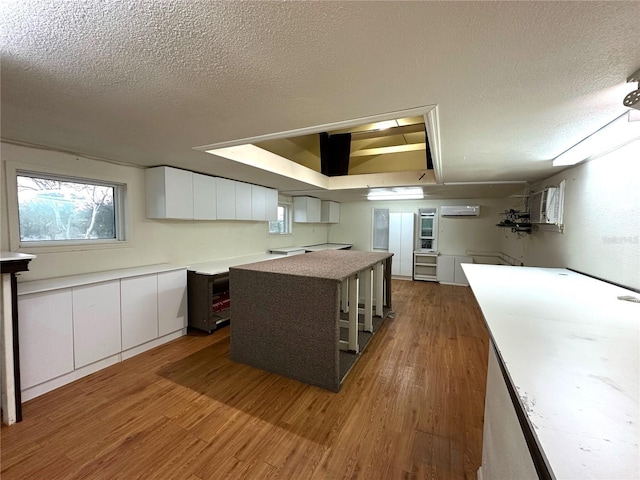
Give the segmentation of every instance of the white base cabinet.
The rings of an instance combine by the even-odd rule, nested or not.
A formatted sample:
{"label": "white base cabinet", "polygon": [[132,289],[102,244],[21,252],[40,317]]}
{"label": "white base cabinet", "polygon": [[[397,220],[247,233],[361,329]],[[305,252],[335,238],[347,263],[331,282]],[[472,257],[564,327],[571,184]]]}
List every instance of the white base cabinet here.
{"label": "white base cabinet", "polygon": [[438,253],[436,252],[428,252],[414,251],[414,280],[427,281],[437,281],[437,274],[439,266]]}
{"label": "white base cabinet", "polygon": [[469,284],[463,270],[461,265],[464,263],[473,263],[473,257],[467,256],[440,255],[438,258],[437,281],[441,283],[446,284],[463,285],[468,286]]}
{"label": "white base cabinet", "polygon": [[20,349],[21,386],[23,401],[29,400],[72,381],[184,335],[187,323],[187,280],[186,269],[155,270],[150,266],[131,269],[124,275],[117,271],[60,278],[19,284],[18,303],[20,314],[19,342]]}
{"label": "white base cabinet", "polygon": [[187,292],[185,287],[187,284],[187,274],[186,270],[177,270],[175,271],[159,273],[157,276],[158,328],[158,333],[160,337],[187,327]]}
{"label": "white base cabinet", "polygon": [[19,333],[19,350],[21,381],[21,388],[26,389],[43,382],[70,372],[74,370],[74,353],[72,307],[72,292],[70,288],[34,294],[24,298],[19,298],[19,312],[20,316]]}
{"label": "white base cabinet", "polygon": [[120,283],[121,303],[122,338],[122,349],[126,350],[150,341],[158,337],[158,308],[157,301],[158,297],[157,280],[157,275],[146,275],[144,276],[122,279]]}
{"label": "white base cabinet", "polygon": [[119,280],[105,282],[83,286],[73,287],[73,328],[75,368],[80,368],[117,353],[121,351],[120,285]]}

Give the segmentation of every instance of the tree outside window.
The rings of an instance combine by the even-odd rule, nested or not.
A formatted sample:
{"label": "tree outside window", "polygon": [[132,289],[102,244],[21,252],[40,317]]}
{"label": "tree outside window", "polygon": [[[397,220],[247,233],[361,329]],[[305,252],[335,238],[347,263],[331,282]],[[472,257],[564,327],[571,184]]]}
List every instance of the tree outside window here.
{"label": "tree outside window", "polygon": [[17,179],[19,225],[21,242],[38,242],[76,240],[102,240],[119,238],[116,231],[116,186],[95,184],[67,179],[50,178],[23,174],[18,174]]}

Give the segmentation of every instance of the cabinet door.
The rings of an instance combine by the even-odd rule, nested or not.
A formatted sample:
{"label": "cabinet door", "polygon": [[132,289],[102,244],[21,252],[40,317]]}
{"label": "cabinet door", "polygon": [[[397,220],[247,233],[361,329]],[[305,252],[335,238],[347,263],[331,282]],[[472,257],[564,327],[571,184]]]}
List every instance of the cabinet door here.
{"label": "cabinet door", "polygon": [[251,190],[252,212],[251,219],[255,221],[262,221],[266,220],[265,199],[266,193],[266,189],[263,187],[255,185],[251,185]]}
{"label": "cabinet door", "polygon": [[236,213],[235,220],[252,220],[252,185],[247,183],[240,182],[236,182],[235,188],[236,196]]}
{"label": "cabinet door", "polygon": [[119,280],[105,282],[73,288],[73,329],[75,368],[79,368],[118,353],[121,349],[120,289],[120,284]]}
{"label": "cabinet door", "polygon": [[194,211],[193,218],[197,220],[217,220],[217,212],[216,177],[193,173],[193,191]]}
{"label": "cabinet door", "polygon": [[321,201],[321,219],[322,223],[339,223],[340,205],[339,203],[331,201]]}
{"label": "cabinet door", "polygon": [[164,272],[157,274],[158,304],[158,324],[159,336],[163,336],[181,329],[187,326],[187,274],[186,270],[176,270],[178,271]]}
{"label": "cabinet door", "polygon": [[473,263],[473,258],[468,256],[456,256],[455,258],[454,273],[454,277],[453,282],[459,284],[464,285],[468,285],[468,281],[465,275],[461,265],[464,263]]}
{"label": "cabinet door", "polygon": [[455,256],[443,255],[439,255],[437,262],[437,278],[438,282],[449,283],[454,283]]}
{"label": "cabinet door", "polygon": [[388,251],[394,254],[392,261],[392,275],[400,275],[401,267],[401,253],[402,215],[399,213],[389,213],[389,234]]}
{"label": "cabinet door", "polygon": [[72,295],[71,288],[54,291],[18,296],[18,308],[20,321],[19,330],[19,352],[21,375],[21,388],[26,389],[70,372],[74,369],[72,305]]}
{"label": "cabinet door", "polygon": [[321,200],[313,197],[293,197],[294,213],[293,221],[299,223],[319,223],[321,220]]}
{"label": "cabinet door", "polygon": [[265,220],[270,221],[277,221],[278,195],[277,189],[265,188]]}
{"label": "cabinet door", "polygon": [[123,351],[154,339],[158,337],[157,274],[126,278],[120,280],[121,292],[122,345]]}
{"label": "cabinet door", "polygon": [[231,180],[221,178],[217,178],[216,191],[217,205],[216,203],[217,213],[217,219],[222,220],[235,220],[236,216],[236,182]]}
{"label": "cabinet door", "polygon": [[193,172],[167,167],[157,167],[145,170],[145,184],[146,210],[148,218],[187,219],[193,219]]}
{"label": "cabinet door", "polygon": [[400,275],[412,277],[413,263],[414,240],[413,236],[414,228],[414,215],[411,213],[402,213],[400,257]]}

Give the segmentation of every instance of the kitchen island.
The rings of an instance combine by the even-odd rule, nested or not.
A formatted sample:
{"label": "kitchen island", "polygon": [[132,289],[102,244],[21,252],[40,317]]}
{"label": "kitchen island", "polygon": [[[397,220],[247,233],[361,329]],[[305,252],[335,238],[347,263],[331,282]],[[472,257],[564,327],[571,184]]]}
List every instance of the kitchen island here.
{"label": "kitchen island", "polygon": [[638,293],[565,269],[464,264],[463,268],[482,311],[491,336],[485,409],[482,465],[477,478],[487,480],[510,478],[527,479],[640,479],[640,356],[640,304],[628,300],[640,297]]}
{"label": "kitchen island", "polygon": [[[336,392],[361,352],[391,309],[390,275],[392,254],[386,253],[334,250],[325,250],[301,255],[289,256],[266,262],[242,265],[230,268],[231,312],[231,359]],[[343,301],[342,291],[348,287],[347,304]],[[359,307],[360,292],[365,303]]]}

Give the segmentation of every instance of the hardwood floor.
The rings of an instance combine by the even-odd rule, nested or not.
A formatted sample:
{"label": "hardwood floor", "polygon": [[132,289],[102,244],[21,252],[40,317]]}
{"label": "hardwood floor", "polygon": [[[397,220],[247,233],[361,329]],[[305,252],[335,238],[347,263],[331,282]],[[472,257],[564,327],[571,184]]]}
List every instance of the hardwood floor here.
{"label": "hardwood floor", "polygon": [[395,318],[386,321],[336,394],[230,361],[228,327],[209,335],[191,334],[25,403],[23,423],[1,429],[1,479],[180,479],[185,480],[244,479],[475,479],[480,464],[488,339],[482,316],[470,289],[427,282],[392,281]]}

